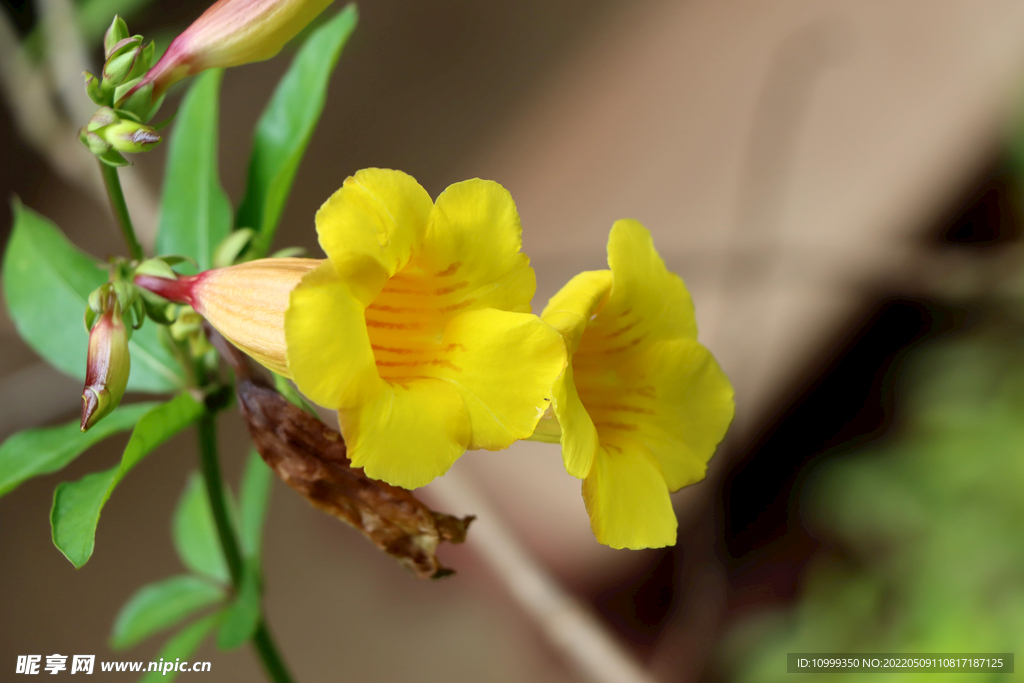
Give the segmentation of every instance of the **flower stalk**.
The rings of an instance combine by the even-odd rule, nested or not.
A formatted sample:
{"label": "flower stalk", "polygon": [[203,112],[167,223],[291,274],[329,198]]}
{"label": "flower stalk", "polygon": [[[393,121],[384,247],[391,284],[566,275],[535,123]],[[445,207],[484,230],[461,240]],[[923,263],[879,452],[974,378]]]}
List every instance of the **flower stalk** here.
{"label": "flower stalk", "polygon": [[131,258],[135,260],[140,260],[144,258],[143,249],[137,237],[130,217],[120,181],[117,168],[101,162],[100,166],[111,207],[121,230],[129,251]]}

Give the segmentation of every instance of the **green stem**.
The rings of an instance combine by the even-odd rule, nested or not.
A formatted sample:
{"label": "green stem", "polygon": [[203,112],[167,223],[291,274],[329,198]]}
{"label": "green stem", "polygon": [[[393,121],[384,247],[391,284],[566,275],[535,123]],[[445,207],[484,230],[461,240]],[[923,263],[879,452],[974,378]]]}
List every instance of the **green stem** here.
{"label": "green stem", "polygon": [[99,161],[109,200],[126,242],[132,259],[139,260],[144,258],[142,247],[136,236],[127,207],[116,167],[111,166]]}
{"label": "green stem", "polygon": [[[205,412],[199,420],[198,429],[202,471],[209,501],[223,553],[235,588],[239,588],[243,571],[243,559],[239,543],[230,519],[218,457],[215,416],[214,412]],[[276,683],[294,683],[263,619],[261,619],[252,640],[254,646],[270,679]]]}

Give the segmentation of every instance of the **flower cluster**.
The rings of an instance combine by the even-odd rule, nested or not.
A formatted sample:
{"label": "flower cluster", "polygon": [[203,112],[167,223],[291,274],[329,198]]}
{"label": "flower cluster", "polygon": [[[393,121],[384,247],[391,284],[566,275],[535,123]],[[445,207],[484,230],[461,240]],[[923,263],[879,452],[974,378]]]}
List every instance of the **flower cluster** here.
{"label": "flower cluster", "polygon": [[523,438],[561,442],[566,471],[583,480],[583,494],[597,540],[617,548],[659,547],[675,543],[676,521],[668,493],[698,481],[733,417],[733,389],[710,353],[698,342],[692,303],[681,278],[667,271],[646,230],[636,221],[620,221],[613,227],[608,246],[610,271],[582,272],[553,297],[540,317],[529,313],[536,277],[521,249],[521,223],[511,195],[497,183],[476,179],[451,185],[434,201],[412,177],[399,171],[366,168],[348,179],[316,214],[316,229],[327,259],[263,259],[173,280],[140,274],[134,283],[172,300],[188,303],[236,346],[273,371],[291,378],[312,401],[336,411],[351,461],[371,477],[412,489],[444,474],[466,450],[500,450]]}

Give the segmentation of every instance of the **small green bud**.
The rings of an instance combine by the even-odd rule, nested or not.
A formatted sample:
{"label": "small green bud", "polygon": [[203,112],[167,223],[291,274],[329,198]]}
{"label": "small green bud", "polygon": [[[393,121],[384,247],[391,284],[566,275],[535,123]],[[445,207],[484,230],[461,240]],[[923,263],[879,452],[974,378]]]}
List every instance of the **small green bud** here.
{"label": "small green bud", "polygon": [[128,346],[128,332],[122,319],[120,303],[110,287],[101,303],[104,309],[102,315],[95,319],[90,332],[86,378],[82,398],[81,431],[85,431],[116,408],[124,394],[130,372],[130,358]]}
{"label": "small green bud", "polygon": [[103,69],[104,86],[107,90],[114,89],[127,80],[131,80],[136,64],[140,60],[142,52],[141,45],[137,42],[133,48],[122,52],[112,57],[105,62]]}
{"label": "small green bud", "polygon": [[148,126],[128,120],[122,120],[97,132],[102,138],[111,144],[113,148],[120,152],[135,153],[144,152],[149,150],[161,141],[161,137],[155,130]]}
{"label": "small green bud", "polygon": [[104,40],[105,58],[110,56],[116,44],[130,36],[129,31],[125,21],[119,16],[115,15],[114,19],[104,35]]}

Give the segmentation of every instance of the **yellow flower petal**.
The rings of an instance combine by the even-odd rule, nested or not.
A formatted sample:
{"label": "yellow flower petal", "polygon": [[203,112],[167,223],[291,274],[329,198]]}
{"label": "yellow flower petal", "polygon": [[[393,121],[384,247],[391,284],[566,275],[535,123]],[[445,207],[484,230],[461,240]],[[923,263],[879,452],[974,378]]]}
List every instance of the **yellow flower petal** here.
{"label": "yellow flower petal", "polygon": [[335,409],[377,399],[384,390],[384,384],[378,375],[365,324],[363,307],[340,279],[332,264],[328,261],[304,277],[301,282],[291,293],[289,306],[285,314],[285,331],[289,369],[300,390],[316,403]]}
{"label": "yellow flower petal", "polygon": [[460,311],[490,307],[509,311],[530,312],[530,305],[536,286],[535,274],[526,255],[521,252],[521,225],[515,205],[509,193],[497,182],[474,179],[450,185],[438,198],[431,214],[422,249],[417,258],[420,268],[447,276],[453,306],[459,306]]}
{"label": "yellow flower petal", "polygon": [[582,335],[592,317],[605,303],[612,287],[612,272],[607,270],[583,272],[575,276],[557,293],[550,299],[541,316],[543,320],[560,331],[566,339],[569,352],[573,353],[577,349]]}
{"label": "yellow flower petal", "polygon": [[446,326],[443,341],[446,362],[432,367],[432,374],[451,382],[461,395],[469,412],[473,432],[468,449],[500,450],[531,434],[550,403],[552,384],[565,368],[566,356],[562,339],[556,331],[533,315],[485,309],[465,313],[452,319]]}
{"label": "yellow flower petal", "polygon": [[446,472],[467,447],[471,437],[470,417],[462,398],[451,384],[441,379],[423,378],[404,383],[388,383],[378,399],[356,407],[339,411],[339,422],[353,466],[363,467],[367,476],[410,489],[422,486]]}
{"label": "yellow flower petal", "polygon": [[655,248],[649,232],[636,220],[619,220],[614,224],[609,237],[608,258],[614,281],[608,300],[599,317],[587,328],[592,329],[592,336],[609,336],[612,346],[619,346],[618,338],[647,343],[660,339],[671,339],[682,337],[696,340],[697,330],[692,300],[681,278],[668,270]]}
{"label": "yellow flower petal", "polygon": [[725,434],[734,416],[734,394],[731,384],[710,352],[697,342],[687,339],[659,342],[622,368],[622,372],[627,375],[639,372],[641,368],[658,368],[657,372],[648,372],[654,397],[649,404],[654,408],[650,414],[627,413],[618,415],[617,420],[636,425],[637,431],[631,434],[632,440],[641,442],[658,462],[670,492],[704,479],[706,466]]}
{"label": "yellow flower petal", "polygon": [[[604,304],[612,286],[612,275],[610,271],[590,271],[578,274],[551,299],[542,314],[542,319],[560,332],[566,340],[567,349],[570,355],[575,352],[588,323],[597,310]],[[554,412],[563,432],[561,440],[563,460],[568,474],[583,479],[589,473],[598,449],[598,434],[592,420],[580,399],[575,385],[573,369],[570,363],[563,376],[556,383],[554,389]]]}
{"label": "yellow flower petal", "polygon": [[346,179],[342,187],[323,204],[316,215],[316,225],[320,244],[352,291],[364,303],[368,303],[379,291],[385,280],[406,266],[415,250],[419,249],[433,205],[428,194],[412,177],[399,171],[380,169],[365,169]]}
{"label": "yellow flower petal", "polygon": [[566,470],[570,475],[582,479],[590,473],[594,460],[597,456],[599,445],[599,436],[591,418],[580,399],[575,385],[573,367],[569,365],[562,376],[555,384],[553,391],[554,405],[553,409],[561,429],[561,441],[563,461]]}
{"label": "yellow flower petal", "polygon": [[625,548],[636,549],[662,547],[675,544],[677,521],[665,483],[657,464],[649,457],[641,453],[619,453],[613,448],[609,450],[602,447],[591,471],[583,483],[582,492],[591,521],[592,530],[599,542],[618,549]]}

